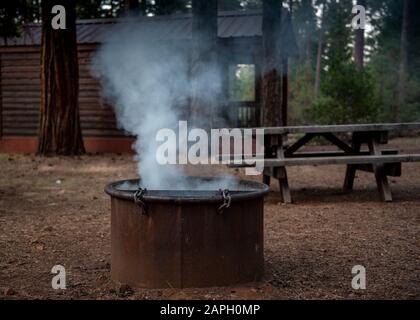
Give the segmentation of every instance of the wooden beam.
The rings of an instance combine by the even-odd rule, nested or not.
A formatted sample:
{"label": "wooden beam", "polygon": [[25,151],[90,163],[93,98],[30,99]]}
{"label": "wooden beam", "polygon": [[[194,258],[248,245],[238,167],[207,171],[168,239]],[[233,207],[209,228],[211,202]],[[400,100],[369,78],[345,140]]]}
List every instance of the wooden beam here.
{"label": "wooden beam", "polygon": [[[346,192],[353,190],[354,180],[356,175],[356,171],[357,169],[356,165],[348,164],[350,165],[347,165],[344,183],[343,186],[343,190]],[[358,135],[353,133],[352,140],[352,148],[356,153],[360,153],[361,145],[361,141],[362,140],[358,139]]]}
{"label": "wooden beam", "polygon": [[345,133],[352,132],[389,131],[419,130],[420,130],[420,122],[413,122],[411,123],[390,123],[368,124],[360,124],[338,125],[327,125],[305,126],[272,127],[267,127],[253,128],[256,129],[264,129],[266,135],[279,134],[306,133]]}
{"label": "wooden beam", "polygon": [[288,157],[292,156],[294,152],[295,152],[311,140],[316,136],[316,134],[308,133],[307,133],[300,139],[293,144],[285,150],[285,155]]}
{"label": "wooden beam", "polygon": [[320,135],[323,136],[323,137],[343,151],[348,154],[353,154],[358,152],[353,148],[351,147],[341,140],[338,137],[331,133],[324,133]]}
{"label": "wooden beam", "polygon": [[[336,157],[349,155],[342,151],[309,151],[307,152],[299,152],[295,153],[292,155],[290,155],[290,158],[317,157]],[[382,149],[382,154],[385,155],[398,154],[398,150],[396,149]],[[357,155],[370,155],[369,151],[365,150],[364,150],[357,152]]]}
{"label": "wooden beam", "polygon": [[255,163],[252,165],[247,165],[243,164],[239,165],[230,164],[229,167],[242,167],[253,166],[257,163],[263,162],[264,167],[298,166],[311,165],[328,165],[351,164],[383,164],[387,163],[410,162],[420,162],[420,154],[400,154],[398,155],[379,155],[357,156],[326,157],[308,158],[295,158],[275,159],[255,160]]}
{"label": "wooden beam", "polygon": [[[392,202],[392,196],[388,181],[385,170],[384,163],[375,163],[373,165],[374,173],[377,185],[378,191],[382,200],[386,202]],[[372,154],[376,156],[381,155],[381,152],[379,147],[379,143],[375,138],[368,145],[370,150]],[[391,157],[397,157],[395,156],[388,156]]]}
{"label": "wooden beam", "polygon": [[[291,194],[288,182],[287,172],[285,166],[280,166],[282,167],[278,167],[274,168],[274,176],[278,179],[279,183],[279,188],[280,190],[283,203],[284,203],[288,204],[292,202]],[[277,138],[278,139],[276,155],[277,155],[277,159],[285,159],[285,154],[282,135],[278,135]]]}
{"label": "wooden beam", "polygon": [[[400,177],[402,173],[402,168],[401,163],[386,163],[384,164],[385,170],[385,174],[388,176],[396,177]],[[357,164],[359,165],[354,165],[356,170],[364,171],[365,172],[374,173],[374,170],[373,165],[369,164]]]}

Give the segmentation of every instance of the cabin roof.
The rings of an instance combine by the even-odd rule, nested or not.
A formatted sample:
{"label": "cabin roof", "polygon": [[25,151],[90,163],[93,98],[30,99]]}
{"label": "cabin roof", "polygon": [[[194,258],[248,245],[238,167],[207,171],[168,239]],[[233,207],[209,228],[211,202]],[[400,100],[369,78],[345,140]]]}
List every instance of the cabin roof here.
{"label": "cabin roof", "polygon": [[[191,38],[192,20],[191,14],[175,14],[173,15],[135,18],[103,19],[81,20],[77,21],[77,36],[79,44],[93,44],[105,42],[116,23],[131,25],[136,24],[136,29],[144,32],[151,38],[158,40],[178,40]],[[262,34],[262,15],[260,10],[248,10],[246,11],[231,11],[219,12],[218,17],[218,37],[223,38],[254,37],[260,37]],[[36,46],[40,45],[41,39],[41,24],[29,24],[24,27],[22,34],[18,37],[7,38],[7,46]],[[284,26],[282,34],[280,36],[293,46],[296,45],[295,39],[288,10],[284,8],[282,18]],[[5,46],[5,40],[0,38],[0,46]]]}

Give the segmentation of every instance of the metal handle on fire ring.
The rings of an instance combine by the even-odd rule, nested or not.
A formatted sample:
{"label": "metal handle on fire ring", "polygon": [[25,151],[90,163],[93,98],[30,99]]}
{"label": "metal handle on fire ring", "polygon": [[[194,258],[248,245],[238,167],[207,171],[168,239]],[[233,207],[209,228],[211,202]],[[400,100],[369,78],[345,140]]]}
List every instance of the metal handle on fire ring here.
{"label": "metal handle on fire ring", "polygon": [[147,190],[145,187],[145,189],[141,188],[138,188],[134,195],[134,201],[142,210],[142,214],[147,215],[147,206],[145,202],[144,201],[143,197]]}
{"label": "metal handle on fire ring", "polygon": [[228,189],[223,190],[223,192],[220,188],[221,195],[222,193],[223,200],[223,204],[218,208],[218,212],[219,214],[223,213],[224,209],[226,209],[230,207],[231,201],[231,196]]}

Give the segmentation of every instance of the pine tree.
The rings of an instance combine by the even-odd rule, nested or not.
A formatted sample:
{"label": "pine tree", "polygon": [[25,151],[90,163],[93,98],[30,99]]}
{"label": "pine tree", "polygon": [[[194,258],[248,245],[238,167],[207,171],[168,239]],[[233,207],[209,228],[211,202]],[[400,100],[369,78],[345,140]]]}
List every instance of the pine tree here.
{"label": "pine tree", "polygon": [[[40,117],[38,139],[38,154],[78,155],[85,152],[82,137],[79,116],[79,105],[78,101],[79,85],[79,77],[76,32],[76,13],[75,2],[71,0],[42,0],[42,33],[41,56],[41,96]],[[55,30],[52,26],[53,13],[51,8],[58,4],[63,5],[66,10],[66,29]]]}

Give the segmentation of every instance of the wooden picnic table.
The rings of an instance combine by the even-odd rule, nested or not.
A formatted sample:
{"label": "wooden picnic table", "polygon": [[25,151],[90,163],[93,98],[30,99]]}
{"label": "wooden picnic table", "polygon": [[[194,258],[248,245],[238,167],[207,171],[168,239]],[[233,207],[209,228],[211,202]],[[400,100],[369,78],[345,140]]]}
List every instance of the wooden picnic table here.
{"label": "wooden picnic table", "polygon": [[[361,170],[374,173],[379,194],[383,201],[392,201],[392,197],[387,176],[401,176],[401,162],[407,162],[420,161],[420,154],[399,154],[399,150],[391,150],[386,148],[389,132],[407,130],[420,130],[420,122],[414,123],[361,124],[340,125],[291,126],[285,127],[264,127],[265,143],[265,152],[264,159],[259,161],[264,161],[264,182],[269,185],[271,176],[278,179],[283,202],[288,203],[292,201],[288,182],[286,166],[346,164],[347,168],[343,187],[346,192],[353,189],[356,170]],[[315,137],[323,137],[338,148],[338,151],[316,152],[301,152],[300,150]],[[292,144],[287,143],[287,134],[303,135]],[[367,150],[362,150],[362,145],[367,145]],[[350,141],[344,138],[345,134],[350,137]]]}

